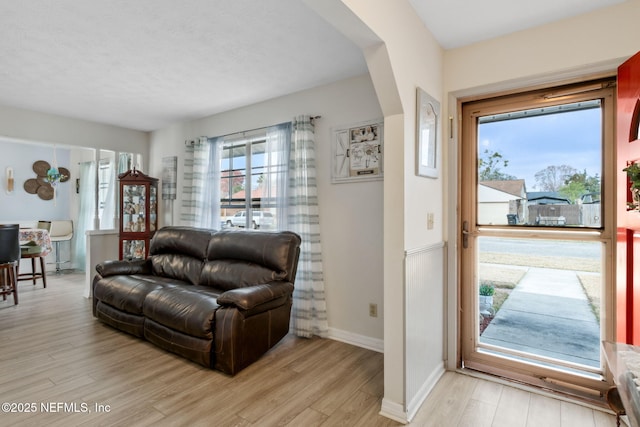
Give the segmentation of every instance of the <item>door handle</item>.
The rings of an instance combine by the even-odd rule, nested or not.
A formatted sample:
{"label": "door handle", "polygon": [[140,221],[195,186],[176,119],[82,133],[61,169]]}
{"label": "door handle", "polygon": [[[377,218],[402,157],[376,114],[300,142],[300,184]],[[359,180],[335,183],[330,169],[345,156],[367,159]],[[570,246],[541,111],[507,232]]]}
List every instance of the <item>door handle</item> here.
{"label": "door handle", "polygon": [[468,242],[469,236],[475,236],[478,234],[474,232],[470,232],[469,229],[468,221],[464,221],[462,227],[462,244],[464,249],[468,248]]}

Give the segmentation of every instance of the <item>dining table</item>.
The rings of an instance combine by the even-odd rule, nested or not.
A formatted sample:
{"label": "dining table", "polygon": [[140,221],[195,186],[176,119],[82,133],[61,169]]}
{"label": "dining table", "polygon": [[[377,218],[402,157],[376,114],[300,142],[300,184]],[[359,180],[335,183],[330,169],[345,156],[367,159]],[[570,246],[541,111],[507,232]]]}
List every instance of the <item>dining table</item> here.
{"label": "dining table", "polygon": [[52,252],[52,244],[49,232],[45,229],[35,228],[19,228],[19,237],[20,245],[24,245],[31,242],[35,243],[42,249],[41,256],[45,256]]}

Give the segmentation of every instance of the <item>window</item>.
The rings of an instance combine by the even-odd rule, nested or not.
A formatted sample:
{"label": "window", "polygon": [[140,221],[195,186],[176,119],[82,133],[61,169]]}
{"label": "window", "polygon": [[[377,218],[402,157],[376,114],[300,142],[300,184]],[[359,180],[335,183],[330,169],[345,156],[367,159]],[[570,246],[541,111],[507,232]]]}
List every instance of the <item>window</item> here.
{"label": "window", "polygon": [[288,135],[290,131],[283,132],[272,132],[270,128],[257,131],[248,137],[244,135],[239,138],[227,137],[223,140],[221,150],[220,195],[220,214],[222,228],[237,227],[266,230],[278,228],[277,216],[282,209],[282,200],[286,195],[285,187],[288,161],[287,151],[281,143],[282,135]]}

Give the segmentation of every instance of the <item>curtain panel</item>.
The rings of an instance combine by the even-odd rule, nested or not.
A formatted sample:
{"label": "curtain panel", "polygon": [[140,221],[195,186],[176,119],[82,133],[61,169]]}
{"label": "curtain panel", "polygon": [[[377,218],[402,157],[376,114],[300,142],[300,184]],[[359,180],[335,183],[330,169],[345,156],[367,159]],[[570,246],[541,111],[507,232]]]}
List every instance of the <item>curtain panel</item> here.
{"label": "curtain panel", "polygon": [[76,267],[85,270],[86,252],[86,231],[93,228],[93,224],[95,205],[96,188],[95,184],[96,170],[96,164],[92,161],[80,163],[79,168],[79,185],[80,191],[78,220],[74,226],[75,228],[73,238],[74,249],[73,254],[73,260]]}
{"label": "curtain panel", "polygon": [[288,219],[288,228],[301,236],[302,241],[293,299],[291,326],[296,335],[303,337],[319,336],[326,337],[328,333],[328,326],[324,286],[322,258],[322,248],[320,238],[320,223],[317,191],[314,129],[310,116],[297,116],[292,123],[292,131],[289,170]]}
{"label": "curtain panel", "polygon": [[220,138],[214,138],[200,137],[198,141],[194,141],[185,145],[184,176],[182,206],[180,218],[183,225],[198,227],[220,229],[220,215],[219,211],[220,197],[220,167]]}

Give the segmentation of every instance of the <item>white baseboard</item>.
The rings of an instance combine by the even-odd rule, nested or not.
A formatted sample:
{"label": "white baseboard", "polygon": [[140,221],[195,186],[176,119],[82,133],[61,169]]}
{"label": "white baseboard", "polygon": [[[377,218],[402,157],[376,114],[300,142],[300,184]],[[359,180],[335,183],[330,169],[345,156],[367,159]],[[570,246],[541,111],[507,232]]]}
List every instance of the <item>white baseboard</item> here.
{"label": "white baseboard", "polygon": [[388,400],[384,398],[382,400],[380,415],[398,422],[404,424],[408,424],[409,420],[405,411],[403,405]]}
{"label": "white baseboard", "polygon": [[381,353],[384,353],[384,341],[381,339],[377,339],[334,328],[329,328],[328,334],[328,338],[338,341],[364,348]]}
{"label": "white baseboard", "polygon": [[444,362],[432,372],[413,398],[408,404],[407,411],[407,416],[408,420],[412,420],[437,383],[445,372],[445,367]]}

